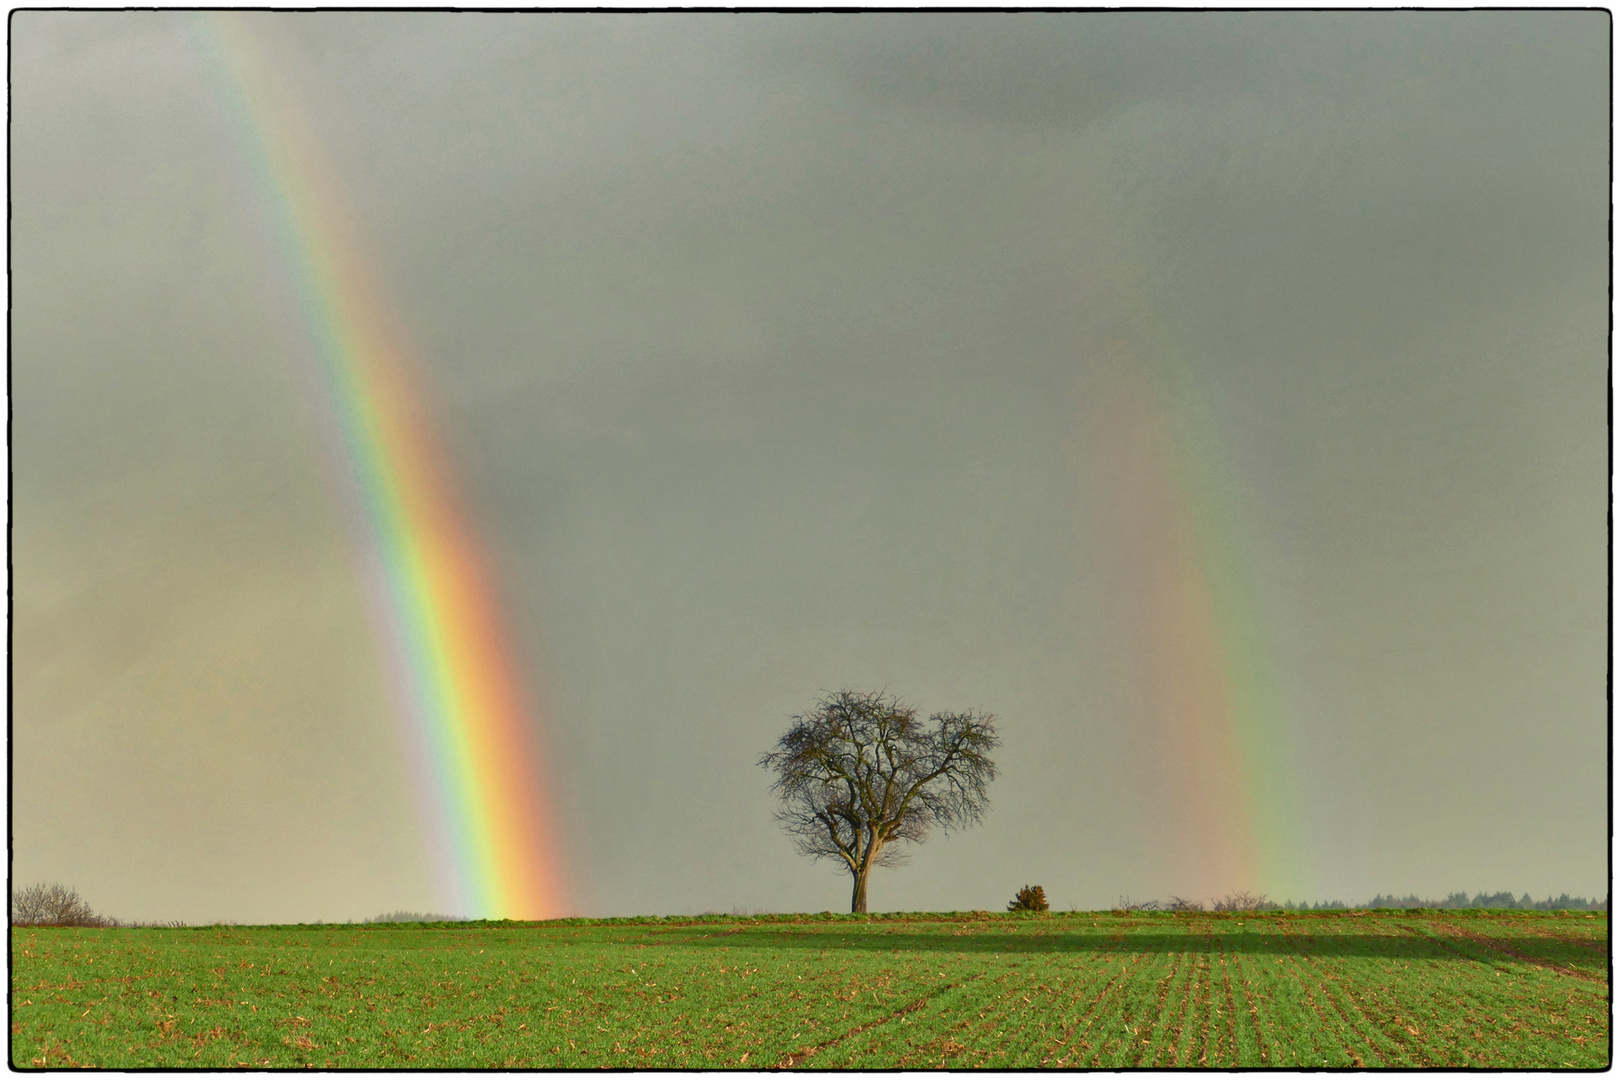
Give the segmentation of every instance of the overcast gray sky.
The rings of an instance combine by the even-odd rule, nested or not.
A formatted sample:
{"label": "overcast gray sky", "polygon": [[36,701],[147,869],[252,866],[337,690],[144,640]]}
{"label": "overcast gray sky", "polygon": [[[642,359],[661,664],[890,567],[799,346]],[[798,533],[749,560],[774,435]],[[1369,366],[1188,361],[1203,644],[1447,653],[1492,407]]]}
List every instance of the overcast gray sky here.
{"label": "overcast gray sky", "polygon": [[[414,344],[547,726],[581,914],[840,909],[848,879],[798,858],[776,826],[759,754],[823,690],[884,687],[924,711],[982,708],[1000,716],[1004,741],[988,819],[873,878],[872,909],[991,909],[1034,882],[1061,908],[1243,889],[1308,899],[1477,891],[1606,893],[1609,14],[1534,11],[1449,13],[676,15],[292,14],[247,16],[251,32],[300,95],[370,249],[375,277]],[[445,903],[421,834],[350,521],[322,445],[300,326],[242,149],[185,18],[176,14],[21,12],[11,18],[13,880],[70,882],[99,910],[130,919],[339,920]]]}

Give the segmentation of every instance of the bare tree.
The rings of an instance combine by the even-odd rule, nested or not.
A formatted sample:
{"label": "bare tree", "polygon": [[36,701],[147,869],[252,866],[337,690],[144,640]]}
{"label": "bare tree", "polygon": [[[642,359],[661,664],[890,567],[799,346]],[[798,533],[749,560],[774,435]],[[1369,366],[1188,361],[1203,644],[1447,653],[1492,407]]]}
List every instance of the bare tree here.
{"label": "bare tree", "polygon": [[852,912],[866,912],[868,875],[874,867],[900,865],[906,854],[895,842],[921,843],[935,824],[947,831],[979,822],[988,803],[986,788],[997,772],[987,753],[999,745],[995,716],[971,712],[933,714],[927,728],[910,708],[886,694],[846,690],[824,696],[811,712],[791,717],[792,725],[759,764],[777,775],[773,787],[782,802],[776,815],[802,855],[842,861],[853,877]]}
{"label": "bare tree", "polygon": [[13,925],[85,926],[106,926],[109,921],[95,914],[87,903],[71,888],[53,883],[32,885],[14,892],[11,902],[11,921]]}

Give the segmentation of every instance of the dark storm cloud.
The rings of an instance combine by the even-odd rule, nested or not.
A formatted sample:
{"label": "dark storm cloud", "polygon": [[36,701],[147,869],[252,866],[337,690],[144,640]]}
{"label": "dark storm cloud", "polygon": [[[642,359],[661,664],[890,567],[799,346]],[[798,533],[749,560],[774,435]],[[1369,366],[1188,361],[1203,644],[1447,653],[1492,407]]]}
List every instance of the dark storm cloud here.
{"label": "dark storm cloud", "polygon": [[1286,28],[1266,20],[1192,14],[1170,15],[1124,14],[1103,19],[1026,12],[1022,13],[938,15],[923,20],[888,14],[825,17],[806,27],[779,23],[765,34],[755,70],[797,69],[835,75],[869,103],[1002,126],[1009,123],[1076,128],[1136,104],[1259,89],[1279,56],[1287,54]]}

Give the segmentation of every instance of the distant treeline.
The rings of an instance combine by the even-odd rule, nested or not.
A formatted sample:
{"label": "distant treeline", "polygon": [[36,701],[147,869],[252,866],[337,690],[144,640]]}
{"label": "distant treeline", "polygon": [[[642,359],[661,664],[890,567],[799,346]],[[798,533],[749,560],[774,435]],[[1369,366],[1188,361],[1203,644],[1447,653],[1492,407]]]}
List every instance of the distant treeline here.
{"label": "distant treeline", "polygon": [[[1450,893],[1444,900],[1424,899],[1413,894],[1403,897],[1379,894],[1360,907],[1367,908],[1494,909],[1537,910],[1608,910],[1608,900],[1590,900],[1565,894],[1539,901],[1533,900],[1527,892],[1517,899],[1511,892],[1504,891],[1492,894],[1478,893],[1471,897],[1463,892]],[[1351,906],[1339,900],[1310,903],[1296,903],[1290,900],[1279,905],[1274,903],[1263,905],[1273,909],[1295,911],[1347,909]]]}
{"label": "distant treeline", "polygon": [[448,915],[418,913],[401,911],[397,911],[364,920],[367,924],[378,923],[417,922],[452,922],[467,921],[465,917]]}
{"label": "distant treeline", "polygon": [[1486,908],[1528,910],[1608,910],[1609,899],[1593,900],[1570,896],[1566,893],[1537,902],[1527,893],[1516,899],[1510,891],[1491,894],[1479,893],[1470,898],[1465,892],[1450,893],[1444,901],[1417,898],[1416,894],[1402,897],[1378,895],[1365,906],[1372,908],[1414,908],[1467,909]]}
{"label": "distant treeline", "polygon": [[[1450,893],[1445,900],[1422,899],[1414,894],[1404,897],[1379,895],[1362,905],[1351,905],[1339,900],[1313,902],[1273,901],[1263,894],[1235,893],[1209,903],[1209,911],[1258,911],[1271,910],[1292,911],[1347,910],[1351,908],[1454,909],[1575,910],[1608,910],[1609,900],[1589,900],[1564,894],[1541,901],[1532,900],[1528,892],[1518,898],[1506,891],[1492,894],[1479,893],[1472,897],[1462,892]],[[1122,896],[1116,907],[1121,910],[1188,912],[1205,911],[1204,901],[1173,896],[1166,902],[1152,900],[1138,903]]]}

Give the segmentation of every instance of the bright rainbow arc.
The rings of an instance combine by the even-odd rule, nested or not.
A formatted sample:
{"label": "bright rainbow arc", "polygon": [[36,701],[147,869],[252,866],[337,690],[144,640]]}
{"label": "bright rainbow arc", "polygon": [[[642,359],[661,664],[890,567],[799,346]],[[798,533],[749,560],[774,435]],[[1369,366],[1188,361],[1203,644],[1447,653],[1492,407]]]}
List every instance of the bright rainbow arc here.
{"label": "bright rainbow arc", "polygon": [[380,570],[381,613],[401,683],[395,694],[412,719],[419,756],[426,759],[434,791],[432,832],[439,835],[453,883],[452,900],[465,914],[489,918],[546,919],[567,913],[565,864],[550,811],[538,730],[507,645],[491,575],[473,527],[458,501],[448,459],[412,374],[403,335],[389,316],[348,229],[351,221],[319,149],[254,32],[239,15],[211,13],[195,20],[201,50],[213,64],[307,325],[350,477]]}

